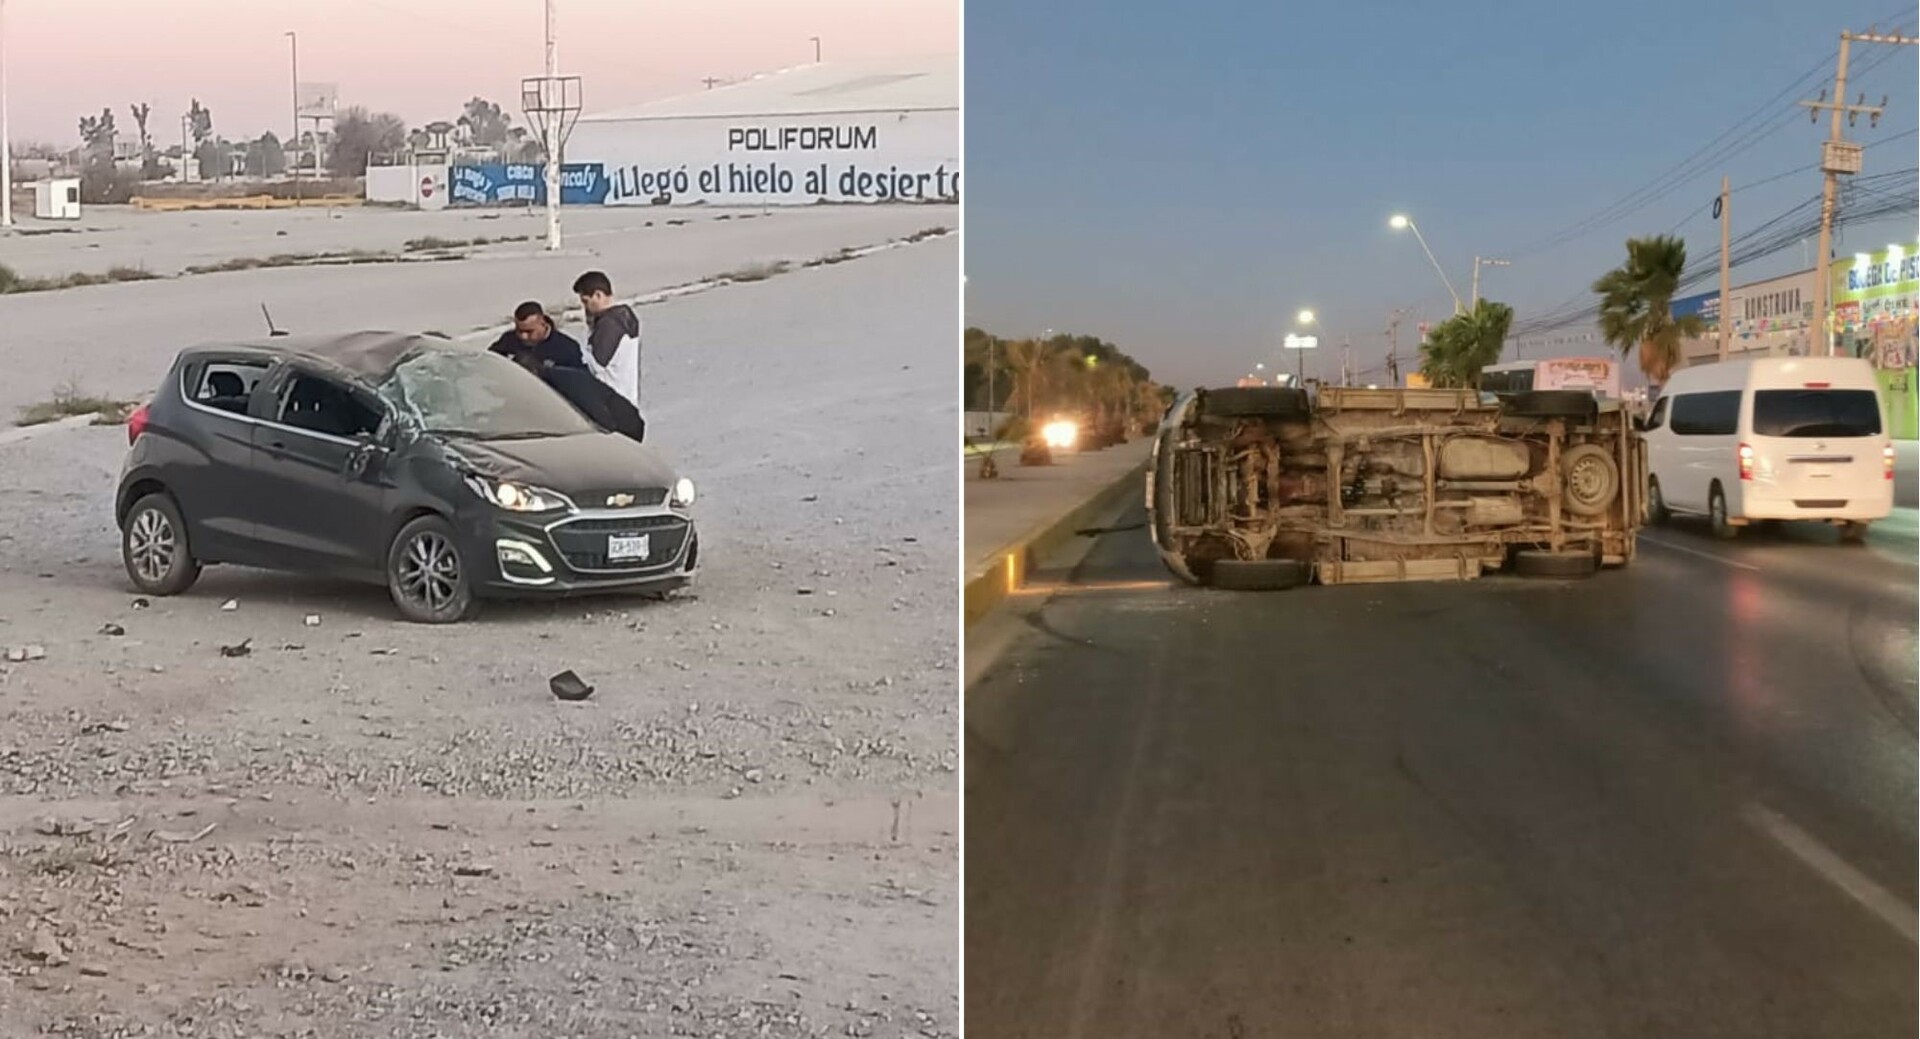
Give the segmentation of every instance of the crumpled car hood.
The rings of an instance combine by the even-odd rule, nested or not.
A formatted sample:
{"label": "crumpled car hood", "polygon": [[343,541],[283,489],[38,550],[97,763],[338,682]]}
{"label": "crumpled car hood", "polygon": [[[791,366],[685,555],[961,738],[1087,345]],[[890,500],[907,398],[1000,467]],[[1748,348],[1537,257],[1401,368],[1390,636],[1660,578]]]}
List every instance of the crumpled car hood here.
{"label": "crumpled car hood", "polygon": [[602,433],[589,433],[570,436],[498,441],[447,439],[442,441],[448,454],[472,471],[486,476],[544,487],[565,494],[670,488],[676,478],[675,470],[653,450],[624,436]]}

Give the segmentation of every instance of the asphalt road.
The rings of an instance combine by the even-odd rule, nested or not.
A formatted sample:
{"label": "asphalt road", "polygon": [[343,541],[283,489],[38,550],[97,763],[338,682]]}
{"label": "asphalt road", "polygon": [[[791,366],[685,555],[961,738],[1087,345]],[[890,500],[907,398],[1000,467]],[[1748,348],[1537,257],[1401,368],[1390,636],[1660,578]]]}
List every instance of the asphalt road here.
{"label": "asphalt road", "polygon": [[1688,524],[1649,532],[1635,566],[1575,584],[1493,577],[1466,584],[1356,586],[1248,596],[1171,585],[1140,530],[1104,535],[967,695],[965,990],[968,1034],[1019,1037],[1766,1037],[1911,1036],[1916,1015],[1916,573],[1910,523],[1848,548],[1820,528],[1751,533],[1725,544]]}

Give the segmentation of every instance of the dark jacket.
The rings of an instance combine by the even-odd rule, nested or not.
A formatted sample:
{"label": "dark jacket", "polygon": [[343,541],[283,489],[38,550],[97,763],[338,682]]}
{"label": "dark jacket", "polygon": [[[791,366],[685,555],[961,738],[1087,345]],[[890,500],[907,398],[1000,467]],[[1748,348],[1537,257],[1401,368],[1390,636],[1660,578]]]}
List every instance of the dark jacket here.
{"label": "dark jacket", "polygon": [[645,423],[637,409],[621,395],[584,368],[554,366],[544,369],[540,374],[543,380],[601,428],[627,436],[637,442],[644,442]]}
{"label": "dark jacket", "polygon": [[491,352],[513,359],[530,349],[543,366],[579,369],[584,370],[586,366],[581,346],[576,340],[555,328],[545,340],[530,347],[523,343],[514,329],[509,329],[488,348]]}

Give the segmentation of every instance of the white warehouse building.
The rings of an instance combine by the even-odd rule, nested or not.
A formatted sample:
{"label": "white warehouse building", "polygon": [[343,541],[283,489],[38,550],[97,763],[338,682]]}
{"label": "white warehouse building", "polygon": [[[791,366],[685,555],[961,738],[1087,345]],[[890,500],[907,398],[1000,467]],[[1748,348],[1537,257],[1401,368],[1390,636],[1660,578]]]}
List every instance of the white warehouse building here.
{"label": "white warehouse building", "polygon": [[876,202],[958,201],[960,177],[959,79],[957,57],[813,64],[759,76],[742,82],[615,111],[581,115],[565,147],[566,164],[600,164],[609,186],[606,205],[690,204],[747,205]]}

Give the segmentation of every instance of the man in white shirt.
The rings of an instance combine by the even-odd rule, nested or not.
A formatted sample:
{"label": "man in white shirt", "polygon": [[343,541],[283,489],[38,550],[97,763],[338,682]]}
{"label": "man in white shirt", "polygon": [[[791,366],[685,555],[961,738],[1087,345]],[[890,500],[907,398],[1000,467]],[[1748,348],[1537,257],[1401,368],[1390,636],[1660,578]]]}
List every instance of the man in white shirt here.
{"label": "man in white shirt", "polygon": [[572,289],[579,297],[586,312],[589,329],[586,363],[593,374],[629,401],[636,409],[640,408],[641,358],[641,324],[637,315],[629,306],[615,302],[610,278],[602,271],[590,271],[577,278]]}

